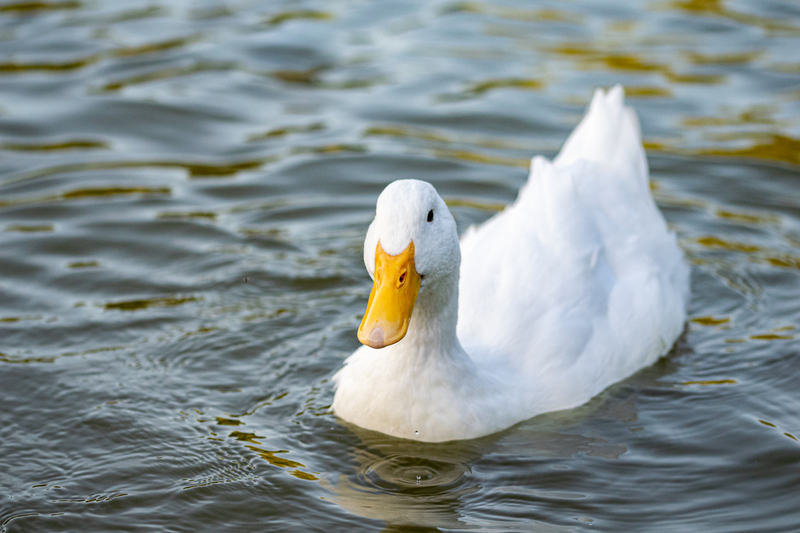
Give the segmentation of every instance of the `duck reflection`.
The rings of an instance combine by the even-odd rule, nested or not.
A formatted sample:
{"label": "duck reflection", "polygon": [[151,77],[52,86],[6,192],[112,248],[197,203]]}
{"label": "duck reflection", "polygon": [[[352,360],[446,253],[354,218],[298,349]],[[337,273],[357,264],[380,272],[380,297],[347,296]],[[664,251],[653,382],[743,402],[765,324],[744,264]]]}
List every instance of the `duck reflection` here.
{"label": "duck reflection", "polygon": [[[500,433],[479,439],[441,443],[426,443],[395,438],[342,422],[357,436],[361,443],[351,451],[355,462],[355,473],[339,475],[336,485],[321,480],[322,485],[335,495],[330,499],[352,513],[366,518],[386,521],[388,531],[408,531],[409,526],[418,532],[467,527],[470,521],[462,512],[464,500],[483,489],[483,478],[473,471],[473,465],[484,460],[502,463],[524,461],[527,457],[536,461],[568,458],[579,453],[613,460],[628,451],[624,444],[609,443],[606,439],[573,433],[576,413],[568,412],[540,416]],[[572,487],[567,475],[562,486],[557,488],[565,495]],[[561,476],[553,471],[547,477],[545,493],[552,488],[553,476]],[[535,472],[525,477],[525,485],[537,485]],[[533,490],[517,486],[518,478],[509,492]],[[635,400],[628,398],[624,403],[630,409]],[[585,497],[581,494],[571,494],[571,499]],[[578,413],[582,419],[586,413]]]}
{"label": "duck reflection", "polygon": [[[386,531],[434,531],[470,527],[472,520],[464,514],[465,501],[474,499],[486,484],[495,485],[507,477],[508,484],[501,492],[496,489],[492,493],[523,494],[544,500],[580,501],[587,496],[576,491],[576,476],[563,471],[576,455],[615,460],[628,452],[626,441],[647,424],[637,418],[640,390],[664,387],[662,379],[675,371],[677,363],[671,358],[686,351],[682,341],[671,354],[613,387],[579,408],[540,415],[499,433],[477,439],[439,443],[429,443],[400,439],[337,420],[352,433],[351,450],[355,471],[321,480],[321,485],[333,494],[329,499],[355,515],[386,522]],[[562,511],[574,514],[574,508],[568,504]],[[522,478],[516,468],[521,466],[527,468]],[[484,483],[488,475],[494,478],[492,483]],[[476,464],[482,471],[481,475],[475,472]],[[512,473],[507,467],[516,463]]]}
{"label": "duck reflection", "polygon": [[349,475],[340,474],[337,485],[322,482],[334,495],[331,499],[350,512],[366,518],[384,520],[387,524],[387,531],[397,531],[400,526],[423,528],[419,531],[435,531],[439,528],[454,528],[466,526],[459,511],[461,498],[480,490],[481,486],[477,477],[473,475],[472,464],[494,449],[502,434],[472,440],[441,443],[427,443],[396,438],[356,426],[339,420],[357,436],[361,443],[352,450],[356,465],[355,472]]}

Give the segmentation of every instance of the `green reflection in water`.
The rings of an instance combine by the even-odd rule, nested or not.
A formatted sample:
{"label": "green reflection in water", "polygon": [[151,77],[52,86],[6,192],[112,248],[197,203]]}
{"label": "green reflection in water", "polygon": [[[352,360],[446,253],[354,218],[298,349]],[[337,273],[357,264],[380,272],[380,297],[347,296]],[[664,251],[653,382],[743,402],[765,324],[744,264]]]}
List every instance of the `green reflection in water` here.
{"label": "green reflection in water", "polygon": [[516,78],[510,78],[506,79],[492,79],[476,83],[468,88],[467,92],[478,94],[482,94],[495,89],[511,88],[515,89],[534,90],[538,90],[544,87],[544,83],[538,79]]}
{"label": "green reflection in water", "polygon": [[226,426],[235,426],[244,425],[244,422],[238,420],[221,417],[216,417],[216,421],[217,425]]}
{"label": "green reflection in water", "polygon": [[481,137],[462,134],[453,134],[447,135],[438,131],[418,128],[410,128],[403,125],[378,125],[367,128],[362,135],[366,137],[373,136],[384,136],[425,141],[429,143],[470,145],[483,148],[506,150],[519,150],[528,153],[551,151],[556,151],[557,147],[542,146],[534,143],[515,142],[499,138]]}
{"label": "green reflection in water", "polygon": [[249,433],[237,431],[234,431],[229,434],[229,437],[234,438],[240,441],[250,442],[256,444],[262,444],[256,439],[265,439],[266,437],[259,436],[254,433]]}
{"label": "green reflection in water", "polygon": [[194,212],[163,212],[158,214],[157,218],[162,219],[196,219],[194,218],[214,220],[217,218],[217,214],[213,212],[206,212],[196,211]]}
{"label": "green reflection in water", "polygon": [[89,355],[101,353],[118,351],[126,349],[126,346],[106,346],[108,347],[103,347],[75,352],[66,352],[59,354],[65,357],[76,356]]}
{"label": "green reflection in water", "polygon": [[[658,73],[662,75],[669,81],[675,83],[700,84],[719,84],[726,81],[726,76],[718,74],[702,74],[677,72],[669,65],[642,59],[640,55],[633,53],[609,52],[599,49],[588,43],[572,43],[546,49],[549,53],[575,58],[578,62],[578,66],[587,69],[598,69],[636,73]],[[628,96],[649,96],[653,93],[645,93],[643,89],[636,95],[632,87],[626,86],[625,91]]]}
{"label": "green reflection in water", "polygon": [[0,207],[46,203],[57,201],[73,200],[87,198],[97,197],[135,195],[166,195],[171,194],[171,189],[166,187],[159,188],[139,187],[107,187],[105,188],[98,188],[80,189],[66,192],[61,194],[0,201]]}
{"label": "green reflection in water", "polygon": [[266,450],[253,446],[247,445],[246,448],[256,452],[259,456],[270,464],[282,468],[292,468],[305,467],[305,465],[296,461],[277,456],[276,454],[283,453],[289,453],[289,450],[273,450],[275,451]]}
{"label": "green reflection in water", "polygon": [[327,67],[316,67],[311,69],[305,70],[278,69],[270,72],[271,76],[284,82],[305,85],[316,85],[319,81],[319,74]]}
{"label": "green reflection in water", "polygon": [[148,83],[154,81],[186,76],[201,72],[238,70],[237,63],[229,62],[200,61],[192,65],[175,67],[168,68],[122,79],[103,85],[99,90],[102,92],[114,92],[133,85]]}
{"label": "green reflection in water", "polygon": [[727,379],[720,380],[715,380],[693,381],[687,381],[680,384],[684,385],[697,385],[704,386],[723,385],[738,384],[737,380]]}
{"label": "green reflection in water", "polygon": [[377,126],[368,128],[364,133],[363,136],[390,136],[417,139],[433,142],[448,143],[452,142],[449,138],[443,135],[422,130],[416,130],[404,127],[390,126]]}
{"label": "green reflection in water", "polygon": [[729,323],[730,319],[726,317],[724,318],[715,318],[712,316],[706,316],[704,317],[700,317],[692,318],[691,321],[692,322],[707,326],[712,326]]}
{"label": "green reflection in water", "polygon": [[473,200],[454,198],[444,198],[445,202],[448,207],[464,207],[493,212],[498,212],[505,209],[506,205],[498,203],[484,202]]}
{"label": "green reflection in water", "polygon": [[773,266],[785,268],[791,268],[795,269],[800,270],[800,258],[792,256],[787,254],[780,256],[774,256],[765,258],[767,262],[768,262]]}
{"label": "green reflection in water", "polygon": [[170,194],[171,190],[167,188],[128,187],[110,187],[106,188],[93,188],[73,190],[62,194],[59,198],[68,199],[74,199],[90,197],[108,196],[138,194]]}
{"label": "green reflection in water", "polygon": [[450,94],[445,93],[437,96],[435,101],[442,102],[449,102],[461,100],[482,95],[490,91],[500,89],[535,90],[539,90],[543,88],[545,83],[540,80],[527,78],[496,78],[474,83],[470,85],[460,93]]}
{"label": "green reflection in water", "polygon": [[438,157],[449,159],[454,159],[466,161],[474,163],[513,167],[528,168],[530,164],[530,160],[526,158],[513,158],[480,154],[471,151],[459,150],[435,149],[434,154]]}
{"label": "green reflection in water", "polygon": [[744,253],[750,253],[759,252],[764,249],[760,246],[741,243],[737,243],[728,241],[715,236],[704,236],[696,239],[697,243],[705,247],[712,248],[717,248]]}
{"label": "green reflection in water", "polygon": [[53,225],[10,225],[5,228],[5,232],[22,232],[26,233],[33,232],[50,232],[54,231]]}
{"label": "green reflection in water", "polygon": [[752,335],[751,334],[750,338],[756,340],[793,340],[795,337],[792,335],[782,335],[771,333],[768,334]]}
{"label": "green reflection in water", "polygon": [[297,10],[295,11],[288,11],[276,14],[267,19],[265,23],[272,25],[278,25],[286,21],[302,19],[309,20],[331,20],[335,18],[333,14],[325,11],[305,10]]}
{"label": "green reflection in water", "polygon": [[7,355],[0,352],[0,362],[16,364],[43,363],[52,363],[56,361],[57,357],[53,356],[27,357],[16,357]]}
{"label": "green reflection in water", "polygon": [[780,223],[780,218],[776,215],[735,212],[731,210],[718,209],[715,210],[715,215],[720,218],[726,219],[737,223],[756,224],[767,224],[776,225]]}
{"label": "green reflection in water", "polygon": [[68,267],[73,269],[88,268],[95,268],[100,266],[100,263],[97,261],[80,261],[76,262],[72,262],[68,264]]}
{"label": "green reflection in water", "polygon": [[764,50],[757,50],[748,52],[724,54],[705,54],[692,51],[685,53],[687,58],[693,63],[699,65],[740,65],[749,63],[759,58],[764,54]]}
{"label": "green reflection in water", "polygon": [[536,10],[515,8],[466,1],[453,3],[446,6],[439,13],[443,15],[466,12],[489,15],[493,17],[511,20],[531,22],[556,22],[576,24],[581,24],[584,20],[583,15],[564,10],[550,9],[540,9]]}
{"label": "green reflection in water", "polygon": [[727,126],[750,125],[775,125],[779,123],[770,116],[772,111],[771,107],[765,106],[760,106],[745,110],[740,112],[732,116],[723,116],[717,117],[713,116],[695,117],[687,117],[680,122],[685,126],[690,127],[706,127]]}
{"label": "green reflection in water", "polygon": [[298,134],[315,132],[324,130],[326,125],[322,122],[316,122],[308,125],[288,126],[272,129],[264,133],[251,135],[246,139],[250,142],[253,142],[272,139],[281,138],[291,134]]}
{"label": "green reflection in water", "polygon": [[773,133],[749,133],[745,132],[716,137],[720,140],[751,139],[756,143],[746,148],[726,149],[722,148],[704,149],[694,151],[695,155],[729,157],[736,157],[762,159],[786,163],[793,165],[800,165],[800,140],[785,135]]}
{"label": "green reflection in water", "polygon": [[367,151],[367,147],[363,145],[347,144],[341,143],[343,144],[332,144],[320,146],[298,147],[292,148],[290,152],[293,154],[302,154],[306,153],[321,154],[327,154],[343,152],[363,152]]}
{"label": "green reflection in water", "polygon": [[104,305],[105,310],[136,311],[153,307],[170,307],[182,305],[186,303],[196,302],[200,299],[193,297],[164,297],[162,298],[142,299],[108,303]]}
{"label": "green reflection in water", "polygon": [[198,34],[186,37],[173,39],[131,47],[123,47],[115,49],[109,52],[106,56],[120,58],[136,56],[159,52],[176,48],[180,48],[199,41],[203,38]]}
{"label": "green reflection in water", "polygon": [[800,28],[786,23],[780,20],[771,18],[754,15],[733,10],[727,8],[723,0],[684,0],[669,3],[670,6],[696,15],[716,16],[730,19],[740,23],[760,27],[770,32],[785,32],[796,35],[800,35]]}
{"label": "green reflection in water", "polygon": [[703,247],[714,249],[722,249],[747,254],[749,260],[753,262],[767,264],[776,267],[794,269],[800,270],[800,257],[795,256],[790,254],[756,245],[728,241],[715,236],[704,236],[694,240]]}
{"label": "green reflection in water", "polygon": [[279,69],[269,72],[268,75],[285,83],[304,85],[322,89],[337,90],[343,90],[367,88],[386,81],[386,78],[382,76],[362,79],[354,79],[338,81],[325,81],[320,78],[321,74],[331,68],[329,65],[321,65],[307,70]]}
{"label": "green reflection in water", "polygon": [[78,1],[71,1],[56,2],[27,2],[8,4],[0,6],[0,13],[19,13],[23,14],[28,12],[54,10],[68,10],[81,8],[83,4]]}
{"label": "green reflection in water", "polygon": [[650,86],[626,86],[625,91],[627,96],[631,98],[671,98],[673,94],[672,90],[664,87]]}
{"label": "green reflection in water", "polygon": [[[12,62],[0,63],[0,74],[14,74],[39,71],[49,71],[53,72],[77,70],[107,59],[134,57],[183,47],[202,39],[199,35],[192,36],[131,47],[121,47],[105,52],[95,54],[70,61],[58,63],[48,62],[30,62],[26,63]],[[162,79],[158,76],[171,77],[165,75],[163,71],[140,76],[106,85],[105,90],[110,91],[117,90],[125,86],[150,80],[149,76],[153,76],[153,79]],[[181,74],[175,72],[176,76]]]}
{"label": "green reflection in water", "polygon": [[154,5],[143,8],[127,10],[102,19],[101,23],[111,24],[154,17],[163,16],[168,12],[165,9],[159,6]]}
{"label": "green reflection in water", "polygon": [[[104,161],[59,165],[20,174],[5,180],[1,184],[6,185],[17,182],[64,173],[137,168],[173,168],[186,170],[192,178],[230,177],[241,171],[258,169],[265,164],[276,161],[277,157],[264,157],[264,158],[217,164],[179,161],[172,160],[152,161]],[[159,189],[155,192],[163,192],[170,193],[169,189]],[[1,201],[0,206],[4,205]]]}
{"label": "green reflection in water", "polygon": [[42,317],[39,315],[32,315],[34,316],[29,316],[7,317],[0,317],[0,323],[15,323],[21,321],[36,320],[40,320]]}
{"label": "green reflection in water", "polygon": [[55,143],[30,144],[12,143],[0,143],[0,149],[12,151],[57,151],[83,149],[107,149],[111,147],[106,143],[101,141],[85,140],[71,140]]}
{"label": "green reflection in water", "polygon": [[20,63],[12,62],[0,63],[0,73],[9,74],[22,72],[39,71],[66,71],[79,69],[95,63],[99,60],[99,56],[92,56],[84,58],[62,63],[46,63],[42,62],[32,63]]}

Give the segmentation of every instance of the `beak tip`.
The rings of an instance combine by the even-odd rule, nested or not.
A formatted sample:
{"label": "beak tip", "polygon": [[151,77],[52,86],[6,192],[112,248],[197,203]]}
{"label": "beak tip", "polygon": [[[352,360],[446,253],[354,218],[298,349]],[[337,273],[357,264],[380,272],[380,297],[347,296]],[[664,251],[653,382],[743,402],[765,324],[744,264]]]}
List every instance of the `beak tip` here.
{"label": "beak tip", "polygon": [[372,348],[377,349],[383,348],[387,346],[383,330],[380,326],[376,326],[370,331],[368,336],[361,328],[358,333],[358,337],[360,342]]}
{"label": "beak tip", "polygon": [[382,329],[380,326],[376,326],[372,331],[369,338],[371,344],[373,344],[382,347],[384,346],[384,334]]}

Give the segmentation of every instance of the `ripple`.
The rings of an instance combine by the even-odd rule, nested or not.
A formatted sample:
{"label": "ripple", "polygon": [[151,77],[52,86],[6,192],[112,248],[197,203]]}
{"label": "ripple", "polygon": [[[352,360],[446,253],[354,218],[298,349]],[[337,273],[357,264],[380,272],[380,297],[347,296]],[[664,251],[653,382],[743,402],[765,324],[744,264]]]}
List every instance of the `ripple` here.
{"label": "ripple", "polygon": [[365,476],[373,485],[387,491],[400,492],[410,489],[425,489],[450,490],[461,485],[470,473],[470,467],[466,464],[445,461],[423,456],[393,455],[379,460],[368,466],[365,472]]}

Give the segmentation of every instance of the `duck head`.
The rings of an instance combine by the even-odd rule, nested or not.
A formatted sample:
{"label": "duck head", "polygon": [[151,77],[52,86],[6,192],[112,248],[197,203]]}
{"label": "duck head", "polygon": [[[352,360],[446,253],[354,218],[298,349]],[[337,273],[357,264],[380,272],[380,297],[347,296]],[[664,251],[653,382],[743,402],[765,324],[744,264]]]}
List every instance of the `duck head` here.
{"label": "duck head", "polygon": [[451,291],[457,288],[460,263],[460,252],[456,223],[445,204],[431,184],[417,180],[399,180],[388,185],[378,198],[375,217],[368,230],[364,246],[364,262],[374,282],[365,314],[358,331],[359,341],[373,348],[382,348],[400,341],[407,333],[415,307],[420,305],[430,308],[452,297]]}

